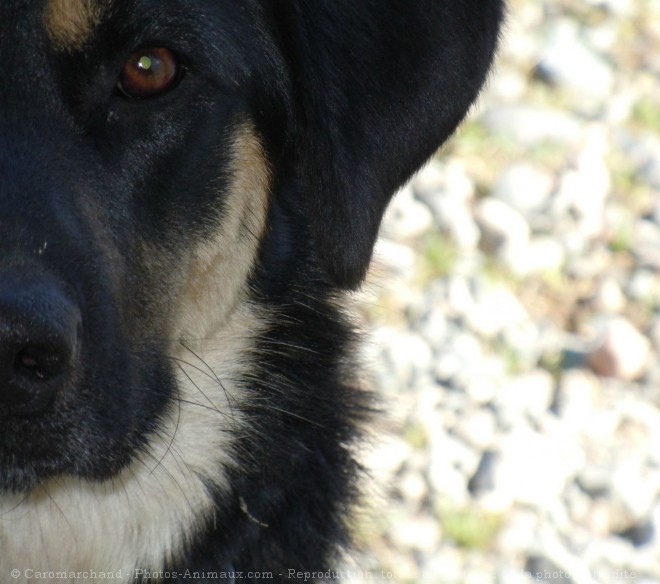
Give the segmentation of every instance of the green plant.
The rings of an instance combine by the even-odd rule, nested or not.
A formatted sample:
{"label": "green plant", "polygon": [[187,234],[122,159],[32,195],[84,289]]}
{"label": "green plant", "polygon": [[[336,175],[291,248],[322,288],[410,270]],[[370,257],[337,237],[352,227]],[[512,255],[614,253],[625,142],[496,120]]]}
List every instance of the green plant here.
{"label": "green plant", "polygon": [[641,98],[635,105],[633,108],[632,117],[632,122],[644,129],[654,131],[660,133],[660,109],[659,109],[656,101],[649,98]]}
{"label": "green plant", "polygon": [[503,524],[503,519],[501,515],[484,511],[480,509],[467,507],[455,508],[445,503],[438,506],[438,517],[445,536],[453,541],[460,547],[471,550],[487,550],[493,546],[495,539]]}
{"label": "green plant", "polygon": [[457,250],[455,244],[438,229],[431,231],[425,235],[423,239],[420,260],[421,265],[420,270],[422,278],[425,282],[438,278],[447,276],[452,273],[457,257]]}

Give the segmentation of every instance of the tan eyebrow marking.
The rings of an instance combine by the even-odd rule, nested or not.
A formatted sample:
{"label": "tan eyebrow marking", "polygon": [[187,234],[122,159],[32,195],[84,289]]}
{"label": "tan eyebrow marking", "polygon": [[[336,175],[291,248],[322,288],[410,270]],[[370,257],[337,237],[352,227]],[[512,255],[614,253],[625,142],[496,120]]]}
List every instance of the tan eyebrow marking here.
{"label": "tan eyebrow marking", "polygon": [[44,24],[49,37],[55,48],[59,50],[70,51],[80,49],[91,36],[95,28],[100,22],[107,0],[48,0],[44,16]]}

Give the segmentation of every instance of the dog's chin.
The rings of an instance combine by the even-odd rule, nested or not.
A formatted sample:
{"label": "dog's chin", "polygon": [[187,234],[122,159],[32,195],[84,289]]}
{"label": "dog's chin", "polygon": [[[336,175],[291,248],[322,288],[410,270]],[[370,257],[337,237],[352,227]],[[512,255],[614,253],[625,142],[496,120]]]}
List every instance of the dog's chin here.
{"label": "dog's chin", "polygon": [[25,494],[43,487],[46,483],[67,478],[73,478],[88,482],[101,482],[112,479],[131,463],[132,457],[127,447],[116,451],[100,452],[98,447],[89,445],[77,452],[70,446],[64,444],[59,448],[50,448],[48,452],[39,457],[35,452],[14,447],[13,450],[4,448],[4,444],[0,443],[0,498],[5,494]]}
{"label": "dog's chin", "polygon": [[3,465],[0,469],[0,496],[7,493],[12,494],[16,494],[27,493],[38,487],[38,486],[43,479],[44,475],[35,468],[29,466],[17,467],[8,467]]}
{"label": "dog's chin", "polygon": [[38,487],[41,483],[54,476],[65,471],[63,458],[59,453],[59,445],[53,438],[53,430],[42,422],[36,425],[33,432],[29,433],[25,427],[25,420],[8,419],[0,418],[0,493],[26,493]]}
{"label": "dog's chin", "polygon": [[4,494],[27,494],[39,488],[50,480],[55,480],[59,477],[72,477],[91,482],[101,482],[110,479],[117,474],[117,470],[107,470],[98,468],[88,469],[83,472],[70,468],[66,468],[66,465],[53,461],[18,461],[8,464],[4,461],[0,463],[0,497]]}
{"label": "dog's chin", "polygon": [[3,460],[3,456],[0,460],[0,494],[26,494],[38,488],[48,480],[59,475],[70,474],[65,471],[59,469],[60,465],[52,460],[19,460],[15,459],[11,461]]}

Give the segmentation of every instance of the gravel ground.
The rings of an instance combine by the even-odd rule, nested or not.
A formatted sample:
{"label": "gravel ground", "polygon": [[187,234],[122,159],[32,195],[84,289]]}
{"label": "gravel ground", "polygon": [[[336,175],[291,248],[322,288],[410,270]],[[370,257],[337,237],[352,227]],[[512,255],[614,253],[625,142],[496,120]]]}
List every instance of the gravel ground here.
{"label": "gravel ground", "polygon": [[357,305],[371,336],[368,353],[386,411],[382,430],[363,457],[378,486],[355,527],[364,548],[348,580],[425,584],[557,582],[583,584],[660,583],[660,0],[513,0],[499,64],[478,108],[450,143],[399,195],[388,212],[371,277]]}

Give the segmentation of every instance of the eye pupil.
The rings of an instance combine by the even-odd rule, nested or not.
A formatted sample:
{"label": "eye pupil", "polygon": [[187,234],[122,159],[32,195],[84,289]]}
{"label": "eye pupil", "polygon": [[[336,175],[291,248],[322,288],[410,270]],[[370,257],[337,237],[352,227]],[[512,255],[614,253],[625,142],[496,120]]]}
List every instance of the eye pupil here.
{"label": "eye pupil", "polygon": [[145,70],[149,70],[152,66],[152,61],[148,56],[144,56],[139,59],[138,63],[140,68]]}
{"label": "eye pupil", "polygon": [[181,78],[182,69],[176,55],[168,49],[161,47],[150,47],[141,49],[133,53],[125,63],[117,83],[117,89],[124,95],[131,98],[144,99],[158,96],[173,88]]}

